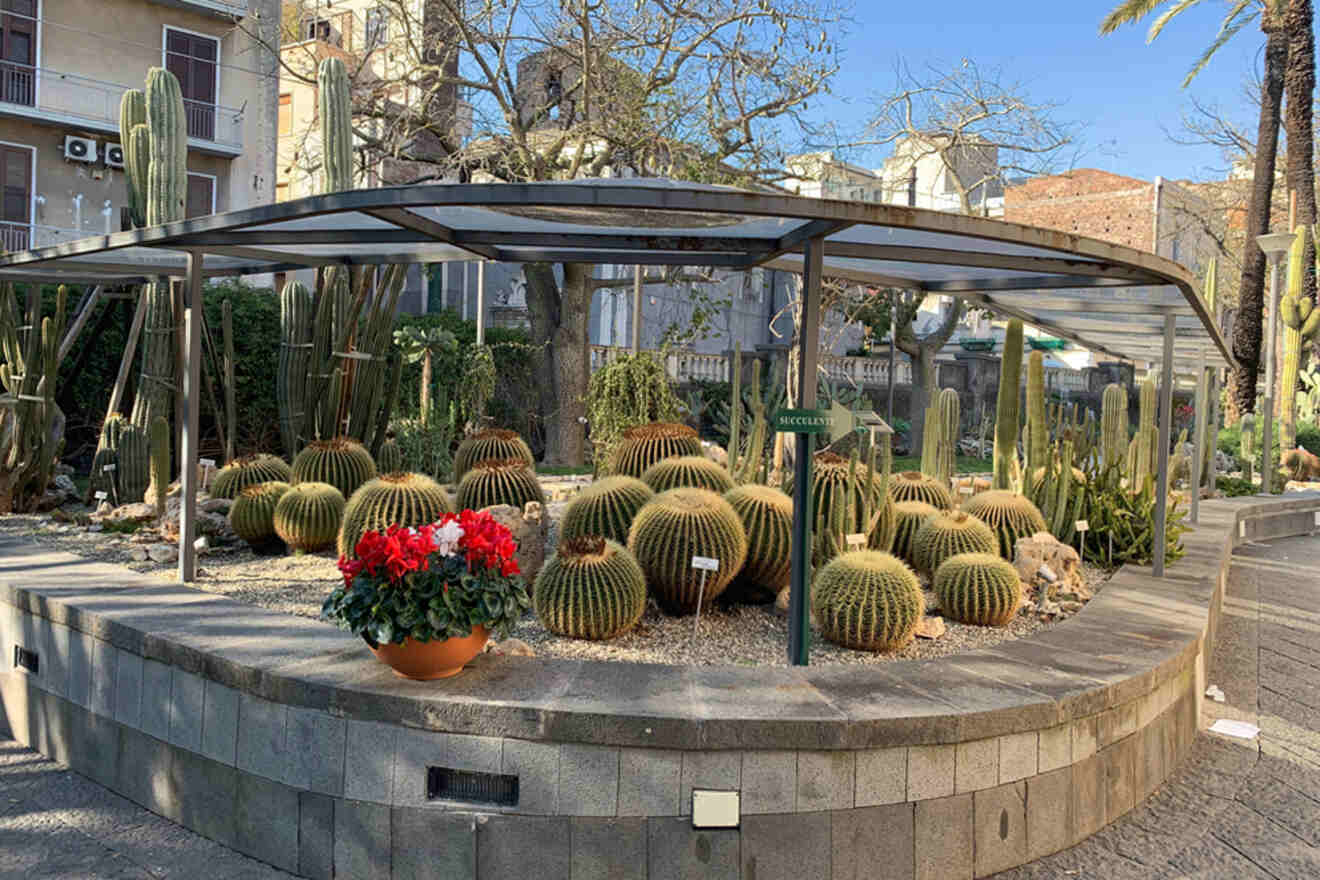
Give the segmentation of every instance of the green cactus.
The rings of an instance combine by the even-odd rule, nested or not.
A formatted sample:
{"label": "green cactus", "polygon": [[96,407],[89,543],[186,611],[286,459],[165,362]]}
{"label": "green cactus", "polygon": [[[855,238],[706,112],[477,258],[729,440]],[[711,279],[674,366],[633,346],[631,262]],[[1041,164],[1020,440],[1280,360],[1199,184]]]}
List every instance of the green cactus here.
{"label": "green cactus", "polygon": [[705,457],[697,455],[664,459],[654,464],[643,474],[642,479],[657,493],[684,486],[702,488],[721,494],[733,488],[734,484],[726,469]]}
{"label": "green cactus", "polygon": [[[692,613],[721,594],[744,564],[747,553],[747,539],[742,522],[734,508],[719,495],[704,489],[684,487],[661,493],[639,511],[632,524],[627,545],[645,572],[652,593],[663,610],[670,614]],[[693,556],[719,559],[719,570],[705,572],[698,570],[690,567]]]}
{"label": "green cactus", "polygon": [[[127,191],[130,219],[134,227],[146,226],[146,183],[149,172],[149,131],[145,93],[138,89],[129,89],[121,96],[119,121],[120,129],[120,140],[125,158]],[[134,135],[140,125],[143,133],[136,140]]]}
{"label": "green cactus", "polygon": [[620,475],[616,475],[596,481],[582,490],[569,504],[565,510],[560,525],[561,541],[588,535],[598,535],[626,545],[629,530],[636,513],[653,498],[654,492],[647,484],[636,478]]}
{"label": "green cactus", "polygon": [[273,513],[273,529],[290,550],[297,552],[315,552],[334,546],[341,526],[347,501],[340,491],[329,483],[315,482],[302,482],[294,485],[280,497]]}
{"label": "green cactus", "polygon": [[657,422],[626,429],[616,444],[610,461],[609,472],[639,478],[654,464],[666,458],[681,456],[699,456],[704,453],[696,431],[684,425],[675,423]]}
{"label": "green cactus", "polygon": [[168,422],[162,416],[157,416],[152,422],[149,439],[150,473],[149,489],[157,517],[163,516],[166,508],[166,497],[172,471],[170,457],[170,430]]}
{"label": "green cactus", "polygon": [[995,429],[992,489],[1005,490],[1012,488],[1018,479],[1019,469],[1017,450],[1019,423],[1019,404],[1023,342],[1023,324],[1021,320],[1013,319],[1008,322],[1001,361],[1001,373],[998,391]]}
{"label": "green cactus", "polygon": [[1320,332],[1320,309],[1315,309],[1313,301],[1303,295],[1304,274],[1303,265],[1309,227],[1299,224],[1290,253],[1287,291],[1281,299],[1279,313],[1283,326],[1283,347],[1282,370],[1280,378],[1279,437],[1281,450],[1293,450],[1296,446],[1297,393],[1302,356]]}
{"label": "green cactus", "polygon": [[497,505],[510,505],[522,510],[528,502],[545,503],[544,493],[535,474],[521,458],[478,461],[464,476],[457,487],[457,505],[460,510],[478,510]]}
{"label": "green cactus", "polygon": [[187,137],[185,108],[180,84],[173,74],[162,68],[151,68],[147,75],[145,93],[146,115],[151,134],[149,145],[150,154],[149,171],[146,189],[146,217],[148,227],[184,219],[187,187]]}
{"label": "green cactus", "polygon": [[108,502],[117,503],[120,496],[118,476],[118,456],[122,432],[129,422],[119,413],[111,413],[103,423],[97,449],[94,456],[89,477],[89,500],[96,492],[104,491]]}
{"label": "green cactus", "polygon": [[1248,482],[1252,482],[1257,451],[1256,447],[1255,422],[1253,414],[1247,413],[1242,416],[1240,424],[1240,455],[1242,476]]}
{"label": "green cactus", "polygon": [[752,414],[752,422],[746,443],[741,445],[733,440],[735,429],[742,424],[741,412],[733,403],[741,399],[737,392],[731,396],[730,415],[730,440],[727,463],[730,476],[736,484],[764,481],[766,439],[769,428],[766,412],[766,405],[761,386],[761,362],[755,359],[752,364],[752,379],[747,404]]}
{"label": "green cactus", "polygon": [[116,474],[118,481],[120,496],[120,503],[137,503],[146,499],[150,477],[150,444],[147,432],[135,425],[129,424],[121,432]]}
{"label": "green cactus", "polygon": [[954,506],[954,498],[947,485],[935,478],[916,471],[907,471],[893,475],[889,484],[889,494],[895,502],[914,501],[921,501],[943,510],[951,510]]}
{"label": "green cactus", "polygon": [[280,498],[292,488],[285,482],[271,481],[245,487],[234,500],[228,515],[229,523],[235,534],[255,548],[263,548],[273,543],[277,536],[274,524],[274,514]]}
{"label": "green cactus", "polygon": [[982,626],[1005,626],[1013,619],[1022,600],[1022,588],[1020,579],[1014,566],[993,553],[964,553],[947,558],[937,569],[933,579],[933,586],[940,608],[947,618],[963,623]]}
{"label": "green cactus", "polygon": [[340,437],[331,440],[311,441],[295,457],[291,470],[291,483],[322,482],[335,486],[347,499],[362,485],[377,476],[377,469],[374,461],[364,447],[351,439]]}
{"label": "green cactus", "polygon": [[363,534],[368,531],[383,531],[391,525],[415,527],[435,522],[443,514],[453,512],[449,499],[442,487],[429,477],[414,473],[393,473],[375,478],[362,485],[347,501],[338,540],[339,555],[351,556]]}
{"label": "green cactus", "polygon": [[996,553],[999,545],[993,529],[980,519],[964,511],[929,516],[917,529],[911,538],[910,554],[913,567],[919,572],[931,577],[943,561],[958,554],[972,552]]}
{"label": "green cactus", "polygon": [[638,562],[628,550],[615,541],[589,534],[561,542],[555,555],[545,563],[536,577],[533,589],[533,607],[538,618],[549,631],[567,637],[594,640],[610,639],[627,632],[640,620],[646,606],[646,579]]}
{"label": "green cactus", "polygon": [[942,510],[923,501],[911,500],[895,502],[896,526],[892,549],[892,554],[915,567],[912,554],[912,541],[919,528],[929,519],[941,513]]}
{"label": "green cactus", "polygon": [[529,446],[516,432],[502,429],[486,429],[468,436],[459,445],[454,455],[453,464],[453,478],[455,482],[461,481],[464,476],[478,461],[518,459],[523,461],[529,469],[534,468],[534,459]]}
{"label": "green cactus", "polygon": [[217,471],[213,479],[210,492],[211,497],[233,499],[246,487],[266,482],[293,482],[292,470],[283,460],[271,455],[259,453],[240,457],[229,462]]}
{"label": "green cactus", "polygon": [[376,455],[377,473],[388,473],[399,472],[403,470],[402,453],[394,434],[391,432],[386,434],[385,439]]}
{"label": "green cactus", "polygon": [[849,460],[828,451],[816,454],[812,471],[812,509],[815,518],[813,556],[814,563],[819,566],[848,549],[847,535],[862,533],[868,535],[868,548],[887,551],[892,543],[895,525],[894,503],[888,493],[890,458],[887,436],[879,448],[883,452],[881,473],[876,473],[877,446],[871,448],[866,469],[861,469],[856,450]]}
{"label": "green cactus", "polygon": [[353,188],[352,126],[351,89],[347,68],[341,59],[327,58],[321,61],[317,74],[318,106],[322,129],[323,155],[323,193],[345,192]]}
{"label": "green cactus", "polygon": [[1027,498],[1016,493],[1000,490],[994,490],[971,497],[962,504],[962,511],[981,520],[993,530],[998,538],[998,552],[1006,559],[1014,559],[1016,541],[1022,537],[1027,537],[1041,531],[1048,531],[1048,527],[1038,508]]}
{"label": "green cactus", "polygon": [[935,466],[930,474],[944,486],[949,486],[957,472],[957,458],[961,427],[961,402],[957,391],[953,389],[944,389],[937,396],[933,407],[938,411],[939,430],[936,436]]}
{"label": "green cactus", "polygon": [[45,491],[64,441],[55,428],[60,411],[56,403],[56,382],[59,370],[58,347],[64,331],[67,288],[61,284],[57,290],[55,315],[42,318],[40,285],[29,285],[26,322],[22,321],[11,285],[6,284],[0,294],[0,388],[5,389],[0,395],[0,513],[26,512],[37,503]]}
{"label": "green cactus", "polygon": [[755,484],[745,484],[727,491],[723,497],[733,508],[742,522],[747,539],[748,548],[745,563],[729,590],[738,601],[759,604],[773,601],[788,584],[792,535],[793,503],[791,498],[776,488]]}
{"label": "green cactus", "polygon": [[1127,456],[1128,440],[1128,398],[1126,390],[1120,383],[1109,383],[1104,389],[1102,397],[1102,417],[1101,421],[1102,447],[1101,465],[1106,469],[1123,467]]}
{"label": "green cactus", "polygon": [[1026,452],[1025,473],[1034,474],[1037,469],[1045,466],[1049,447],[1049,434],[1046,421],[1046,409],[1044,375],[1044,353],[1040,351],[1032,351],[1028,358],[1026,393],[1027,423]]}
{"label": "green cactus", "polygon": [[901,649],[913,636],[925,609],[925,600],[916,576],[902,561],[887,553],[875,551],[858,551],[841,554],[821,569],[813,582],[813,611],[823,636],[831,642],[858,650],[885,652]]}
{"label": "green cactus", "polygon": [[280,325],[281,337],[276,382],[277,400],[282,441],[287,455],[296,456],[303,446],[302,430],[306,404],[305,397],[308,367],[311,355],[312,313],[312,293],[305,285],[296,281],[288,281],[280,292]]}
{"label": "green cactus", "polygon": [[1310,482],[1320,476],[1320,459],[1302,447],[1297,447],[1282,454],[1281,461],[1281,472],[1285,474],[1288,480]]}

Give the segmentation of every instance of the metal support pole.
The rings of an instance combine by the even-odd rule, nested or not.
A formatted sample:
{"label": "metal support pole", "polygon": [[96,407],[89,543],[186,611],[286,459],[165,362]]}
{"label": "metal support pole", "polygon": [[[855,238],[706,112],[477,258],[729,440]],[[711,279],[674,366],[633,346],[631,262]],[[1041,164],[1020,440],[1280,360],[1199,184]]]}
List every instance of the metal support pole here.
{"label": "metal support pole", "polygon": [[477,284],[476,343],[479,347],[485,344],[485,270],[486,261],[478,261]]}
{"label": "metal support pole", "polygon": [[636,355],[640,352],[643,278],[643,269],[642,265],[635,265],[634,270],[634,277],[632,311],[631,346],[631,354]]}
{"label": "metal support pole", "polygon": [[1169,490],[1169,444],[1171,439],[1173,388],[1175,379],[1174,364],[1174,343],[1176,327],[1176,316],[1171,313],[1165,315],[1163,355],[1160,392],[1158,444],[1156,454],[1157,466],[1155,526],[1153,553],[1153,576],[1163,577],[1165,564],[1164,553],[1167,529],[1167,514]]}
{"label": "metal support pole", "polygon": [[1199,523],[1199,500],[1204,476],[1203,467],[1208,418],[1209,378],[1204,349],[1202,349],[1198,361],[1195,408],[1194,436],[1193,440],[1194,454],[1189,469],[1189,485],[1191,489],[1190,514],[1190,522]]}
{"label": "metal support pole", "polygon": [[1275,353],[1277,334],[1277,319],[1279,307],[1279,268],[1282,256],[1270,254],[1271,278],[1267,337],[1261,342],[1266,354],[1266,375],[1262,418],[1261,481],[1261,494],[1270,495],[1275,476],[1272,453],[1275,400],[1275,387],[1277,383],[1277,369]]}
{"label": "metal support pole", "polygon": [[896,327],[893,317],[895,313],[891,308],[891,318],[888,377],[887,386],[887,415],[886,420],[889,425],[893,425],[894,417],[893,412],[896,363]]}
{"label": "metal support pole", "polygon": [[183,417],[181,424],[181,444],[180,467],[182,473],[179,534],[179,579],[186,583],[194,580],[196,567],[196,549],[194,544],[196,528],[196,504],[198,488],[199,426],[201,362],[201,342],[203,254],[190,250],[187,259],[187,278],[184,293],[184,339],[182,379]]}
{"label": "metal support pole", "polygon": [[[809,660],[810,638],[808,601],[809,593],[808,574],[811,558],[810,530],[811,524],[811,492],[810,479],[814,436],[799,432],[796,436],[795,460],[793,541],[791,547],[791,587],[790,592],[788,661],[794,665],[807,665]],[[823,238],[812,238],[805,243],[800,332],[797,409],[814,409],[817,402],[817,374],[823,257]]]}
{"label": "metal support pole", "polygon": [[1219,371],[1216,369],[1211,371],[1209,379],[1209,394],[1211,402],[1210,417],[1208,432],[1208,440],[1212,445],[1212,453],[1209,458],[1209,467],[1205,485],[1212,498],[1217,491],[1217,441],[1220,419],[1218,383]]}

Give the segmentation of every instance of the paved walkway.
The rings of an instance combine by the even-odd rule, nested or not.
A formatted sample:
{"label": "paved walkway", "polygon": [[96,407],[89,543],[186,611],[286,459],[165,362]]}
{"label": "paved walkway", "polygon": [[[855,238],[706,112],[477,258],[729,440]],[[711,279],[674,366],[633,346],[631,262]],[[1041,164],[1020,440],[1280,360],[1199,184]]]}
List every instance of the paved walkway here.
{"label": "paved walkway", "polygon": [[[1263,729],[1259,739],[1250,743],[1202,733],[1183,768],[1144,805],[1080,846],[999,876],[997,880],[1164,880],[1183,877],[1216,880],[1315,880],[1320,877],[1320,537],[1288,539],[1244,547],[1235,559],[1210,678],[1228,695],[1226,704],[1206,703],[1205,727],[1219,716],[1251,721]],[[0,880],[71,880],[75,878],[126,880],[225,878],[229,880],[274,880],[291,876],[192,834],[11,741],[0,739]]]}

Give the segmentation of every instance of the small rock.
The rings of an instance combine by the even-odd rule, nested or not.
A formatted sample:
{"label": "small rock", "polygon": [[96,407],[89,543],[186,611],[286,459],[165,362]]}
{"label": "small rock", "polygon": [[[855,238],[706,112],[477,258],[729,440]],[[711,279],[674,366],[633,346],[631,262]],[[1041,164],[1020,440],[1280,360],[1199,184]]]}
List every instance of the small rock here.
{"label": "small rock", "polygon": [[534,657],[536,652],[526,642],[516,638],[511,638],[488,644],[487,651],[496,655]]}
{"label": "small rock", "polygon": [[51,484],[58,490],[70,496],[76,495],[77,488],[72,478],[62,473],[55,476]]}
{"label": "small rock", "polygon": [[97,506],[96,511],[96,515],[104,517],[109,515],[114,509],[112,505],[107,501],[101,501]]}
{"label": "small rock", "polygon": [[703,455],[708,459],[721,466],[727,466],[728,458],[728,453],[723,447],[708,441],[702,441]]}
{"label": "small rock", "polygon": [[1038,608],[1039,612],[1043,618],[1061,615],[1062,609],[1059,603],[1046,599],[1038,604]]}
{"label": "small rock", "polygon": [[934,640],[946,634],[946,625],[943,617],[938,615],[926,615],[918,623],[915,634],[919,638]]}
{"label": "small rock", "polygon": [[209,513],[213,513],[221,515],[227,515],[232,505],[232,500],[224,498],[209,498],[199,503],[200,510]]}
{"label": "small rock", "polygon": [[1015,546],[1014,565],[1022,582],[1037,587],[1037,595],[1050,599],[1062,592],[1076,593],[1080,598],[1091,598],[1081,574],[1080,559],[1075,549],[1060,542],[1047,532],[1038,532],[1028,537],[1019,538]]}
{"label": "small rock", "polygon": [[1063,601],[1058,604],[1064,614],[1073,614],[1079,612],[1084,607],[1084,603],[1077,601]]}
{"label": "small rock", "polygon": [[86,527],[87,531],[95,533],[104,531],[104,526],[98,523],[94,523]]}
{"label": "small rock", "polygon": [[179,552],[177,546],[170,544],[155,544],[147,548],[147,557],[153,562],[163,565],[167,565],[177,563],[179,558]]}
{"label": "small rock", "polygon": [[155,509],[153,505],[141,502],[122,505],[112,510],[107,514],[107,518],[114,522],[145,522],[155,518]]}
{"label": "small rock", "polygon": [[518,546],[515,558],[524,577],[530,584],[544,563],[546,552],[547,524],[542,504],[535,502],[528,502],[522,511],[510,505],[497,505],[485,509],[495,520],[508,528]]}
{"label": "small rock", "polygon": [[139,545],[130,548],[128,552],[131,561],[140,562],[144,562],[150,559],[148,549],[144,546]]}
{"label": "small rock", "polygon": [[774,605],[775,612],[783,616],[787,616],[789,612],[789,607],[791,591],[791,587],[787,587],[780,591],[776,598]]}

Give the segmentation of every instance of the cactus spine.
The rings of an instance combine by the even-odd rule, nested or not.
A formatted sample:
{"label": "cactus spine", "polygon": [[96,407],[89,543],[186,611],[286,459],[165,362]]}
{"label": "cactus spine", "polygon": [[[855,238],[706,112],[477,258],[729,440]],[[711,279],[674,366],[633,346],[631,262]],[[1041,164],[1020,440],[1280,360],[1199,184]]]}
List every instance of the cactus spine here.
{"label": "cactus spine", "polygon": [[1030,475],[1047,464],[1049,434],[1046,424],[1046,411],[1044,376],[1044,353],[1040,351],[1032,351],[1028,358],[1026,393],[1027,421],[1026,454],[1026,473]]}
{"label": "cactus spine", "polygon": [[911,562],[916,570],[931,577],[943,561],[955,555],[970,552],[995,553],[999,547],[994,531],[980,519],[965,512],[960,511],[953,513],[942,513],[926,518],[912,535],[910,547]]}
{"label": "cactus spine", "polygon": [[1255,421],[1253,415],[1249,413],[1242,416],[1240,424],[1240,448],[1241,468],[1243,477],[1249,482],[1253,479],[1256,453]]}
{"label": "cactus spine", "polygon": [[150,432],[150,474],[151,502],[155,508],[157,518],[165,514],[167,491],[172,471],[170,457],[170,431],[168,422],[161,416],[156,416],[152,422]]}
{"label": "cactus spine", "polygon": [[347,501],[338,540],[338,548],[341,555],[352,555],[361,536],[369,530],[383,531],[391,525],[414,527],[435,522],[441,515],[452,511],[448,496],[436,482],[425,475],[413,473],[397,473],[382,476],[365,483]]}
{"label": "cactus spine", "polygon": [[310,290],[300,282],[290,281],[282,288],[280,296],[280,315],[281,337],[278,368],[276,377],[281,437],[287,455],[295,457],[302,448],[301,431],[305,409],[305,391],[309,358],[311,353],[311,326],[312,296]]}
{"label": "cactus spine", "polygon": [[569,637],[592,640],[611,639],[630,630],[641,619],[646,603],[646,580],[640,565],[628,550],[616,542],[599,536],[582,536],[562,543],[554,557],[547,561],[536,577],[533,590],[533,606],[537,616],[549,631]]}
{"label": "cactus spine", "polygon": [[327,58],[322,61],[318,70],[317,81],[323,140],[323,192],[330,193],[346,191],[353,188],[350,84],[347,69],[339,58]]}
{"label": "cactus spine", "polygon": [[272,543],[276,536],[274,517],[278,502],[292,488],[285,482],[271,481],[245,487],[234,500],[229,512],[229,522],[235,533],[255,548],[261,548]]}
{"label": "cactus spine", "polygon": [[677,456],[698,456],[704,454],[697,432],[683,424],[658,422],[626,429],[615,446],[609,468],[609,473],[626,475],[640,479],[653,464],[666,458]]}
{"label": "cactus spine", "polygon": [[721,494],[733,489],[734,483],[727,470],[704,456],[684,456],[662,460],[649,467],[641,479],[657,493],[684,486],[702,488]]}
{"label": "cactus spine", "polygon": [[402,453],[393,433],[387,433],[376,457],[377,473],[388,473],[399,472],[403,470]]}
{"label": "cactus spine", "polygon": [[229,462],[217,472],[212,482],[210,493],[213,497],[233,499],[247,486],[268,482],[293,482],[292,469],[281,459],[265,454],[255,454],[240,457]]}
{"label": "cactus spine", "polygon": [[502,429],[486,429],[470,435],[460,443],[454,455],[453,464],[453,479],[457,483],[478,461],[520,459],[531,469],[535,463],[529,446],[516,432]]}
{"label": "cactus spine", "polygon": [[342,522],[346,501],[341,492],[330,484],[318,482],[304,482],[292,486],[289,491],[280,497],[273,514],[273,526],[276,534],[295,552],[317,551],[333,546]]}
{"label": "cactus spine", "polygon": [[1287,293],[1281,298],[1279,314],[1283,324],[1283,354],[1279,393],[1280,403],[1280,449],[1286,452],[1296,447],[1296,434],[1297,392],[1302,354],[1320,331],[1320,310],[1314,308],[1312,300],[1303,296],[1304,273],[1303,268],[1304,255],[1309,228],[1300,224],[1290,252]]}
{"label": "cactus spine", "polygon": [[561,523],[561,541],[588,535],[598,535],[625,545],[633,519],[640,509],[655,496],[647,484],[636,478],[620,475],[614,475],[594,482],[579,493],[566,508]]}
{"label": "cactus spine", "polygon": [[1023,324],[1021,320],[1013,319],[1008,322],[1001,361],[1001,374],[997,397],[992,488],[998,490],[1013,488],[1018,470],[1017,449],[1021,368],[1023,345]]}
{"label": "cactus spine", "polygon": [[983,626],[1003,626],[1010,622],[1016,613],[1022,597],[1021,582],[1014,565],[993,554],[985,553],[967,553],[953,556],[943,562],[934,574],[933,587],[941,610],[951,619],[964,623]]}
{"label": "cactus spine", "polygon": [[[630,529],[628,548],[636,557],[646,575],[651,590],[663,610],[671,614],[692,613],[722,593],[743,565],[747,554],[747,539],[742,522],[734,508],[719,495],[704,489],[678,488],[658,495],[638,512]],[[692,557],[697,555],[719,559],[719,570],[703,573],[691,567]]]}
{"label": "cactus spine", "polygon": [[460,481],[457,491],[457,505],[460,510],[478,510],[497,505],[510,505],[522,510],[529,501],[545,504],[544,493],[536,476],[521,459],[479,461]]}
{"label": "cactus spine", "polygon": [[891,552],[897,557],[915,566],[912,555],[912,541],[918,529],[929,519],[941,513],[940,509],[922,501],[902,501],[895,504],[896,520],[895,535]]}
{"label": "cactus spine", "polygon": [[729,490],[724,497],[741,519],[748,541],[747,558],[732,589],[736,589],[740,600],[756,603],[773,601],[789,581],[793,500],[776,488],[754,484],[746,484]]}
{"label": "cactus spine", "polygon": [[346,498],[351,496],[359,487],[377,475],[376,464],[365,448],[355,441],[340,437],[330,440],[310,442],[295,458],[292,465],[290,483],[323,482],[335,486]]}
{"label": "cactus spine", "polygon": [[1106,469],[1117,467],[1121,468],[1125,462],[1128,444],[1128,398],[1126,390],[1120,383],[1110,383],[1103,389],[1102,402],[1101,432],[1102,436],[1102,466]]}
{"label": "cactus spine", "polygon": [[823,635],[829,640],[846,647],[870,651],[892,651],[903,647],[912,637],[925,609],[925,600],[916,576],[904,563],[887,553],[874,551],[858,551],[844,554],[834,559],[817,574],[813,586],[813,610]]}
{"label": "cactus spine", "polygon": [[934,477],[927,476],[919,472],[911,471],[893,475],[889,484],[889,493],[895,502],[914,501],[921,501],[942,510],[951,510],[954,506],[953,496],[946,484],[939,481]]}
{"label": "cactus spine", "polygon": [[[833,557],[847,550],[847,534],[862,533],[868,535],[868,548],[888,551],[892,543],[895,524],[894,505],[889,493],[891,453],[887,441],[879,447],[870,446],[866,471],[860,470],[857,450],[848,460],[829,452],[818,453],[813,466],[812,507],[815,516],[813,558],[817,564],[823,564]],[[876,474],[876,462],[878,450],[882,450],[882,473]]]}
{"label": "cactus spine", "polygon": [[41,290],[36,284],[29,287],[26,326],[20,326],[19,310],[10,284],[0,289],[0,386],[5,390],[0,396],[0,513],[28,510],[45,491],[57,458],[63,446],[63,437],[54,436],[59,409],[55,402],[59,343],[64,331],[67,290],[62,284],[57,291],[55,316],[41,317]]}
{"label": "cactus spine", "polygon": [[1006,559],[1014,558],[1016,541],[1022,537],[1026,537],[1047,529],[1047,525],[1038,508],[1024,496],[1002,490],[982,493],[967,500],[961,507],[965,512],[982,520],[998,535],[999,554]]}

